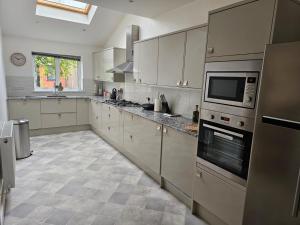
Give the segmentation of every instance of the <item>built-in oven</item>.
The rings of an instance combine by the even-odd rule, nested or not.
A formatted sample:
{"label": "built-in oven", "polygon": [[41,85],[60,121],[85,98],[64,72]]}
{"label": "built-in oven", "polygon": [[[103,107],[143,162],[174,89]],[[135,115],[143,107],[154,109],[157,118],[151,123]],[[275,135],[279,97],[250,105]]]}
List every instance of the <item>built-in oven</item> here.
{"label": "built-in oven", "polygon": [[247,178],[249,163],[251,148],[252,136],[252,132],[247,131],[220,124],[210,121],[204,120],[200,120],[199,128],[198,145],[197,155],[199,159],[202,159],[202,164],[206,162],[209,164],[214,165],[215,168],[222,168],[218,171],[224,171],[227,173],[232,174],[242,179],[246,180]]}
{"label": "built-in oven", "polygon": [[206,77],[205,92],[204,101],[214,103],[253,109],[255,107],[255,103],[257,90],[259,76],[259,72],[253,71],[206,71]]}

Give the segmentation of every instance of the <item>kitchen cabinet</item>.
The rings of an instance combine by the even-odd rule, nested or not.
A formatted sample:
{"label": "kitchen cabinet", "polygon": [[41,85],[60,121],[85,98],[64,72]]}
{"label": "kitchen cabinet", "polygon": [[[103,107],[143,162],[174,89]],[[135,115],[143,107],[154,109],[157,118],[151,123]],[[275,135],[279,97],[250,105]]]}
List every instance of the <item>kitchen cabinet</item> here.
{"label": "kitchen cabinet", "polygon": [[184,87],[197,88],[202,88],[202,84],[203,80],[204,72],[205,54],[206,50],[207,28],[206,26],[195,29],[187,31],[186,46],[185,62],[183,79],[182,83]]}
{"label": "kitchen cabinet", "polygon": [[91,126],[95,129],[99,131],[101,128],[101,110],[101,105],[103,105],[99,102],[94,100],[91,100],[89,110],[89,122]]}
{"label": "kitchen cabinet", "polygon": [[230,225],[242,225],[246,191],[244,187],[238,187],[237,183],[235,185],[229,182],[224,178],[223,179],[219,177],[207,170],[201,168],[197,168],[197,170],[194,181],[194,201],[195,201],[219,218],[227,224]]}
{"label": "kitchen cabinet", "polygon": [[72,126],[76,125],[76,113],[48,113],[44,114],[41,114],[42,128],[54,128],[68,126]]}
{"label": "kitchen cabinet", "polygon": [[222,57],[225,59],[235,59],[239,60],[244,59],[250,54],[252,59],[261,59],[265,48],[265,44],[270,43],[272,28],[273,16],[275,4],[275,0],[260,0],[256,1],[248,1],[218,10],[213,11],[209,13],[209,27],[208,31],[207,54],[206,56],[208,61],[212,57]]}
{"label": "kitchen cabinet", "polygon": [[93,55],[94,61],[93,59],[94,65],[94,79],[99,81],[116,82],[124,82],[124,75],[122,74],[118,74],[110,73],[106,72],[111,69],[120,64],[124,63],[126,60],[126,53],[125,49],[117,48],[109,48],[103,50],[99,52],[95,52]]}
{"label": "kitchen cabinet", "polygon": [[134,156],[141,162],[157,174],[161,173],[160,172],[161,150],[161,137],[162,127],[161,125],[151,121],[129,113],[125,113],[124,118],[124,146],[126,150]]}
{"label": "kitchen cabinet", "polygon": [[102,132],[110,139],[115,142],[119,144],[123,144],[123,121],[122,117],[123,111],[115,107],[109,105],[103,104],[102,109]]}
{"label": "kitchen cabinet", "polygon": [[77,99],[76,103],[77,119],[77,125],[85,125],[89,124],[89,106],[90,100],[88,99]]}
{"label": "kitchen cabinet", "polygon": [[42,99],[41,102],[41,113],[55,113],[76,112],[76,99],[67,99],[58,98],[54,99]]}
{"label": "kitchen cabinet", "polygon": [[11,120],[24,118],[29,120],[29,125],[30,129],[37,129],[41,128],[41,114],[40,116],[41,110],[40,105],[40,100],[36,99],[34,100],[8,100],[8,105],[9,119]]}
{"label": "kitchen cabinet", "polygon": [[161,37],[159,37],[159,46],[158,69],[158,85],[167,86],[181,86],[182,84],[183,71],[185,51],[186,36],[186,32],[178,33]]}
{"label": "kitchen cabinet", "polygon": [[140,49],[141,44],[140,42],[136,42],[135,44],[134,42],[134,46],[133,49],[134,47],[133,63],[133,78],[134,82],[138,83],[140,75],[140,54],[141,56]]}
{"label": "kitchen cabinet", "polygon": [[187,195],[191,197],[192,196],[193,174],[194,164],[194,160],[196,156],[197,142],[197,138],[193,136],[185,134],[174,129],[166,127],[164,127],[163,132],[162,149],[161,176],[170,182],[178,188]]}
{"label": "kitchen cabinet", "polygon": [[157,75],[158,55],[158,38],[154,38],[156,39],[147,40],[147,41],[140,42],[140,50],[139,65],[139,69],[140,73],[139,74],[138,83],[148,84],[152,85],[157,84]]}

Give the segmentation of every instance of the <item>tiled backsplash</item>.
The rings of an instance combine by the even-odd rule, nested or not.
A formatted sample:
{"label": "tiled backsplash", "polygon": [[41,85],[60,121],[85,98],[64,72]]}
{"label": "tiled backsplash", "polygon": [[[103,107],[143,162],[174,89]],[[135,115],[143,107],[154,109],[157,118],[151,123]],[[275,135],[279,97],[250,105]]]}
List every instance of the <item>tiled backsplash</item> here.
{"label": "tiled backsplash", "polygon": [[202,91],[201,89],[174,88],[168,88],[164,87],[143,85],[133,83],[128,81],[124,83],[112,83],[104,82],[104,89],[109,91],[113,88],[118,88],[122,87],[124,90],[124,94],[123,99],[129,100],[140,103],[146,103],[147,101],[146,97],[150,97],[152,104],[155,98],[157,98],[159,94],[164,94],[167,100],[172,113],[180,114],[185,117],[192,118],[192,113],[195,109],[195,105],[200,105],[201,101]]}
{"label": "tiled backsplash", "polygon": [[[34,79],[33,77],[23,76],[8,76],[6,77],[7,89],[7,93],[8,97],[28,96],[37,95],[44,95],[50,92],[34,92]],[[84,91],[82,92],[68,92],[68,95],[93,95],[94,93],[94,81],[91,79],[84,79],[83,82],[84,87]]]}

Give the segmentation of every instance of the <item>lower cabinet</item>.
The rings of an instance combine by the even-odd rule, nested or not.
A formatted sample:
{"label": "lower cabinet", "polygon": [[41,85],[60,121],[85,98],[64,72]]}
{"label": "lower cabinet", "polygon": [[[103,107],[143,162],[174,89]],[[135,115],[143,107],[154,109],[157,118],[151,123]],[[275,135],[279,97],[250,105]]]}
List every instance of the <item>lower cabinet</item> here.
{"label": "lower cabinet", "polygon": [[123,144],[123,111],[115,107],[104,104],[102,106],[102,127],[101,131],[110,139],[116,143],[121,144]]}
{"label": "lower cabinet", "polygon": [[10,100],[8,101],[8,105],[9,119],[11,120],[24,118],[29,120],[29,123],[30,129],[39,129],[42,127],[41,122],[41,109],[40,104],[41,106],[41,101],[39,100]]}
{"label": "lower cabinet", "polygon": [[76,113],[52,113],[50,114],[41,114],[42,124],[42,128],[52,128],[68,126],[72,126],[76,125]]}
{"label": "lower cabinet", "polygon": [[191,198],[192,194],[193,170],[195,165],[194,161],[196,153],[197,145],[197,138],[193,136],[179,132],[175,129],[164,127],[163,129],[162,152],[162,161],[161,176],[174,185]]}
{"label": "lower cabinet", "polygon": [[162,125],[156,123],[151,121],[129,113],[125,113],[124,118],[124,145],[125,149],[140,161],[154,172],[158,174],[160,173],[161,149],[161,145]]}
{"label": "lower cabinet", "polygon": [[99,131],[101,128],[101,103],[94,100],[91,100],[89,110],[89,122],[91,126],[95,129]]}
{"label": "lower cabinet", "polygon": [[241,225],[242,223],[244,208],[246,191],[244,187],[239,187],[238,183],[237,185],[226,181],[227,177],[223,179],[203,169],[197,168],[196,175],[194,181],[194,200],[209,211],[227,224],[230,225]]}
{"label": "lower cabinet", "polygon": [[89,124],[89,102],[90,102],[88,98],[86,99],[77,99],[76,103],[77,121],[77,125],[85,125]]}

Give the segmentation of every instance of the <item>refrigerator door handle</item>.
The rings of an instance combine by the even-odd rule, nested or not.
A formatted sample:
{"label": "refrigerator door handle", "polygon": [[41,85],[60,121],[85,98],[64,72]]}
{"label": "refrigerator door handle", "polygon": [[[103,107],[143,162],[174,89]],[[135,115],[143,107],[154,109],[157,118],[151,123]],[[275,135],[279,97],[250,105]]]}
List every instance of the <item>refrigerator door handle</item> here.
{"label": "refrigerator door handle", "polygon": [[286,120],[287,119],[278,118],[267,116],[262,116],[262,122],[264,123],[273,125],[288,128],[298,130],[300,130],[300,122],[296,121]]}
{"label": "refrigerator door handle", "polygon": [[292,217],[298,217],[299,208],[299,204],[300,190],[300,170],[299,168],[297,182],[296,186],[296,190],[295,193],[293,206],[292,211]]}

